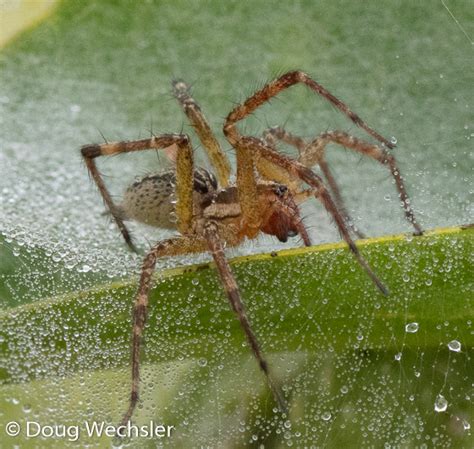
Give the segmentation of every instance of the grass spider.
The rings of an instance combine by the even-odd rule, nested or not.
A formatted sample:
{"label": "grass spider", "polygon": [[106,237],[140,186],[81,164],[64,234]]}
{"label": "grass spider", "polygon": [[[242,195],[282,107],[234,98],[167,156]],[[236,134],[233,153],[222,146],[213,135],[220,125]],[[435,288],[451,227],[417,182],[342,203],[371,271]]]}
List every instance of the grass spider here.
{"label": "grass spider", "polygon": [[[157,258],[199,252],[210,251],[214,260],[228,300],[240,323],[253,353],[281,410],[287,410],[286,400],[275,382],[246,314],[235,278],[224,254],[224,246],[237,246],[246,238],[255,239],[261,232],[275,236],[282,241],[299,234],[306,246],[311,243],[297,205],[314,195],[329,213],[357,261],[382,293],[387,294],[387,290],[359,252],[351,234],[361,235],[348,218],[337,184],[325,160],[324,150],[328,143],[335,143],[374,159],[389,168],[394,179],[407,219],[415,227],[415,234],[422,234],[421,228],[415,219],[396,161],[388,150],[395,146],[371,128],[344,103],[334,96],[304,72],[291,71],[266,84],[228,114],[223,129],[226,139],[236,152],[237,170],[235,185],[230,182],[230,165],[199,106],[191,96],[188,86],[182,81],[173,81],[173,92],[193,126],[216,172],[216,176],[204,169],[193,167],[193,151],[189,137],[185,134],[164,134],[140,140],[86,145],[80,148],[86,165],[105,203],[128,245],[134,250],[132,239],[124,221],[132,219],[159,227],[176,229],[181,235],[156,243],[145,256],[133,310],[132,359],[132,383],[129,407],[122,420],[123,425],[130,420],[139,398],[139,362],[140,346],[147,315],[148,299]],[[371,143],[340,131],[324,132],[309,142],[278,127],[267,129],[261,138],[241,134],[236,124],[282,91],[300,82],[330,102],[381,145]],[[152,149],[166,149],[175,148],[176,170],[152,176],[147,176],[129,186],[120,205],[114,203],[95,164],[96,157]],[[294,146],[300,151],[298,159],[294,160],[277,152],[275,144],[280,140]],[[318,164],[328,183],[328,189],[320,177],[310,169]]]}

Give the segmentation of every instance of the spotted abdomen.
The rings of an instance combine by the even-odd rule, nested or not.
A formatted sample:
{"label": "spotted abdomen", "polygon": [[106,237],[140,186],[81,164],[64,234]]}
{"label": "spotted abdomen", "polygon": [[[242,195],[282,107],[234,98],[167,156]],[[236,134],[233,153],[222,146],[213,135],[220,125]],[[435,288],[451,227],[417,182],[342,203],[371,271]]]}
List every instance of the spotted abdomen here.
{"label": "spotted abdomen", "polygon": [[[148,175],[133,182],[125,191],[120,207],[124,220],[135,220],[149,225],[167,229],[176,229],[176,225],[177,219],[175,211],[175,206],[178,199],[176,196],[176,174],[173,170],[158,174]],[[213,174],[204,169],[200,168],[194,171],[194,200],[195,204],[200,204],[202,197],[218,189],[217,182]]]}

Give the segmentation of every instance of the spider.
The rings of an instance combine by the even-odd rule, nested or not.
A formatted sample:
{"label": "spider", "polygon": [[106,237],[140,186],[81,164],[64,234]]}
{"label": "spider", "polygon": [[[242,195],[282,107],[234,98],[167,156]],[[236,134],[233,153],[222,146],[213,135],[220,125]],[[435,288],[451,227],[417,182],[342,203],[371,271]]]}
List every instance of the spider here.
{"label": "spider", "polygon": [[[308,247],[311,242],[299,211],[298,205],[313,195],[321,202],[334,221],[340,233],[357,261],[382,293],[389,294],[386,288],[360,253],[351,235],[362,235],[352,224],[346,212],[338,187],[325,159],[325,148],[328,143],[335,143],[374,159],[389,168],[394,178],[407,219],[414,226],[416,235],[422,234],[422,230],[414,216],[402,178],[394,157],[389,152],[395,145],[380,135],[346,105],[304,72],[296,70],[288,72],[266,84],[229,113],[225,120],[223,130],[225,137],[236,153],[236,184],[230,182],[231,167],[199,106],[192,97],[188,85],[182,80],[173,81],[173,93],[193,126],[216,172],[216,176],[206,169],[193,167],[193,150],[189,136],[185,134],[164,134],[140,140],[84,145],[81,151],[88,170],[128,246],[135,249],[131,236],[124,222],[131,219],[154,226],[178,230],[180,235],[157,243],[149,250],[144,259],[133,311],[130,402],[122,421],[124,425],[130,420],[139,399],[139,354],[146,319],[153,272],[159,257],[171,256],[210,251],[214,260],[226,295],[280,410],[287,411],[286,401],[270,370],[246,313],[236,281],[224,253],[224,248],[239,245],[245,238],[254,239],[261,233],[276,236],[281,242],[298,234]],[[300,82],[331,103],[380,144],[371,143],[340,131],[324,132],[309,142],[278,127],[267,129],[261,138],[241,134],[236,124],[282,91]],[[149,149],[161,149],[176,155],[176,170],[154,175],[148,175],[129,186],[120,205],[114,203],[95,162],[96,157]],[[275,149],[278,140],[297,147],[300,156],[295,160],[281,154]],[[328,183],[329,189],[311,167],[319,166]]]}

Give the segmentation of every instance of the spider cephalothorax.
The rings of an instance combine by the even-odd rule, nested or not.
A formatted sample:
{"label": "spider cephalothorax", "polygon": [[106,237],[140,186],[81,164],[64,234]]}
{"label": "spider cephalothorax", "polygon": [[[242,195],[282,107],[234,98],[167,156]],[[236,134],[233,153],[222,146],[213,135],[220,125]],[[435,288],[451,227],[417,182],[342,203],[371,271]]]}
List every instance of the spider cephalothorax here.
{"label": "spider cephalothorax", "polygon": [[[181,235],[160,242],[153,246],[145,257],[133,312],[132,363],[132,387],[129,407],[123,419],[124,424],[131,418],[138,400],[140,343],[145,323],[152,276],[158,257],[209,251],[213,257],[230,304],[240,322],[250,346],[281,409],[286,410],[286,400],[274,381],[246,314],[235,279],[224,254],[224,246],[237,246],[246,238],[256,238],[261,232],[275,236],[282,242],[298,234],[306,245],[310,245],[310,240],[298,209],[300,203],[313,195],[319,200],[333,219],[342,237],[359,263],[382,293],[387,294],[387,290],[360,254],[351,234],[362,235],[354,226],[346,211],[336,182],[325,159],[325,148],[330,143],[335,143],[374,159],[389,169],[394,179],[407,218],[414,227],[417,235],[423,233],[415,219],[401,175],[394,158],[387,150],[395,146],[371,128],[356,114],[323,87],[302,71],[291,71],[268,83],[228,114],[224,126],[224,134],[236,153],[237,169],[235,185],[230,182],[230,165],[201,110],[192,98],[185,81],[174,81],[173,91],[194,128],[216,172],[216,177],[208,170],[193,167],[193,150],[188,136],[184,134],[165,134],[140,140],[87,145],[81,149],[86,165],[127,244],[134,249],[132,240],[124,221],[132,219],[159,227],[177,230]],[[302,83],[331,103],[380,144],[371,143],[340,131],[329,131],[307,141],[278,127],[268,128],[260,138],[240,134],[236,124],[283,90],[297,83]],[[122,203],[115,205],[96,166],[95,160],[98,156],[160,148],[175,155],[176,170],[154,175],[149,175],[135,182],[126,190]],[[278,140],[298,148],[299,156],[296,161],[281,154],[275,149]],[[328,189],[322,179],[310,169],[317,164],[328,183]]]}

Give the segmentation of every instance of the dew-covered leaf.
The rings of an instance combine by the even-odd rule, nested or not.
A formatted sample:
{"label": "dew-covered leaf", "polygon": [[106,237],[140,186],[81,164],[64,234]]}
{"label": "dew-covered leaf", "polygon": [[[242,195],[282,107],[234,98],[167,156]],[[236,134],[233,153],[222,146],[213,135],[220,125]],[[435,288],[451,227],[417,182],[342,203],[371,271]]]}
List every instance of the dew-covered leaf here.
{"label": "dew-covered leaf", "polygon": [[[474,245],[474,229],[449,228],[418,237],[407,235],[360,241],[361,250],[392,291],[388,297],[379,294],[342,243],[236,259],[232,263],[250,318],[275,373],[291,403],[287,426],[270,410],[275,406],[224,295],[213,266],[199,265],[158,273],[150,301],[150,312],[145,334],[143,389],[143,407],[137,414],[138,422],[159,418],[178,427],[176,441],[184,444],[190,438],[218,442],[217,430],[225,433],[225,441],[245,441],[252,429],[265,442],[277,431],[288,432],[288,439],[302,445],[321,439],[332,425],[347,427],[355,431],[355,423],[368,428],[370,441],[381,441],[375,429],[382,427],[384,438],[395,438],[401,427],[408,433],[411,425],[390,414],[380,421],[379,408],[410,414],[410,418],[440,433],[435,412],[451,411],[446,420],[460,429],[468,414],[472,334],[472,301],[467,300],[473,289],[471,262]],[[5,397],[16,398],[8,408],[20,416],[25,403],[42,416],[45,412],[44,391],[57,384],[69,402],[84,389],[91,393],[68,413],[68,420],[119,420],[126,404],[129,384],[129,346],[131,327],[130,313],[137,282],[119,282],[11,309],[0,315],[1,376]],[[244,420],[240,437],[233,427],[215,428],[217,417],[224,420]],[[336,433],[327,436],[334,444],[351,441]],[[202,428],[204,416],[209,426]],[[444,384],[449,376],[450,389]]]}

